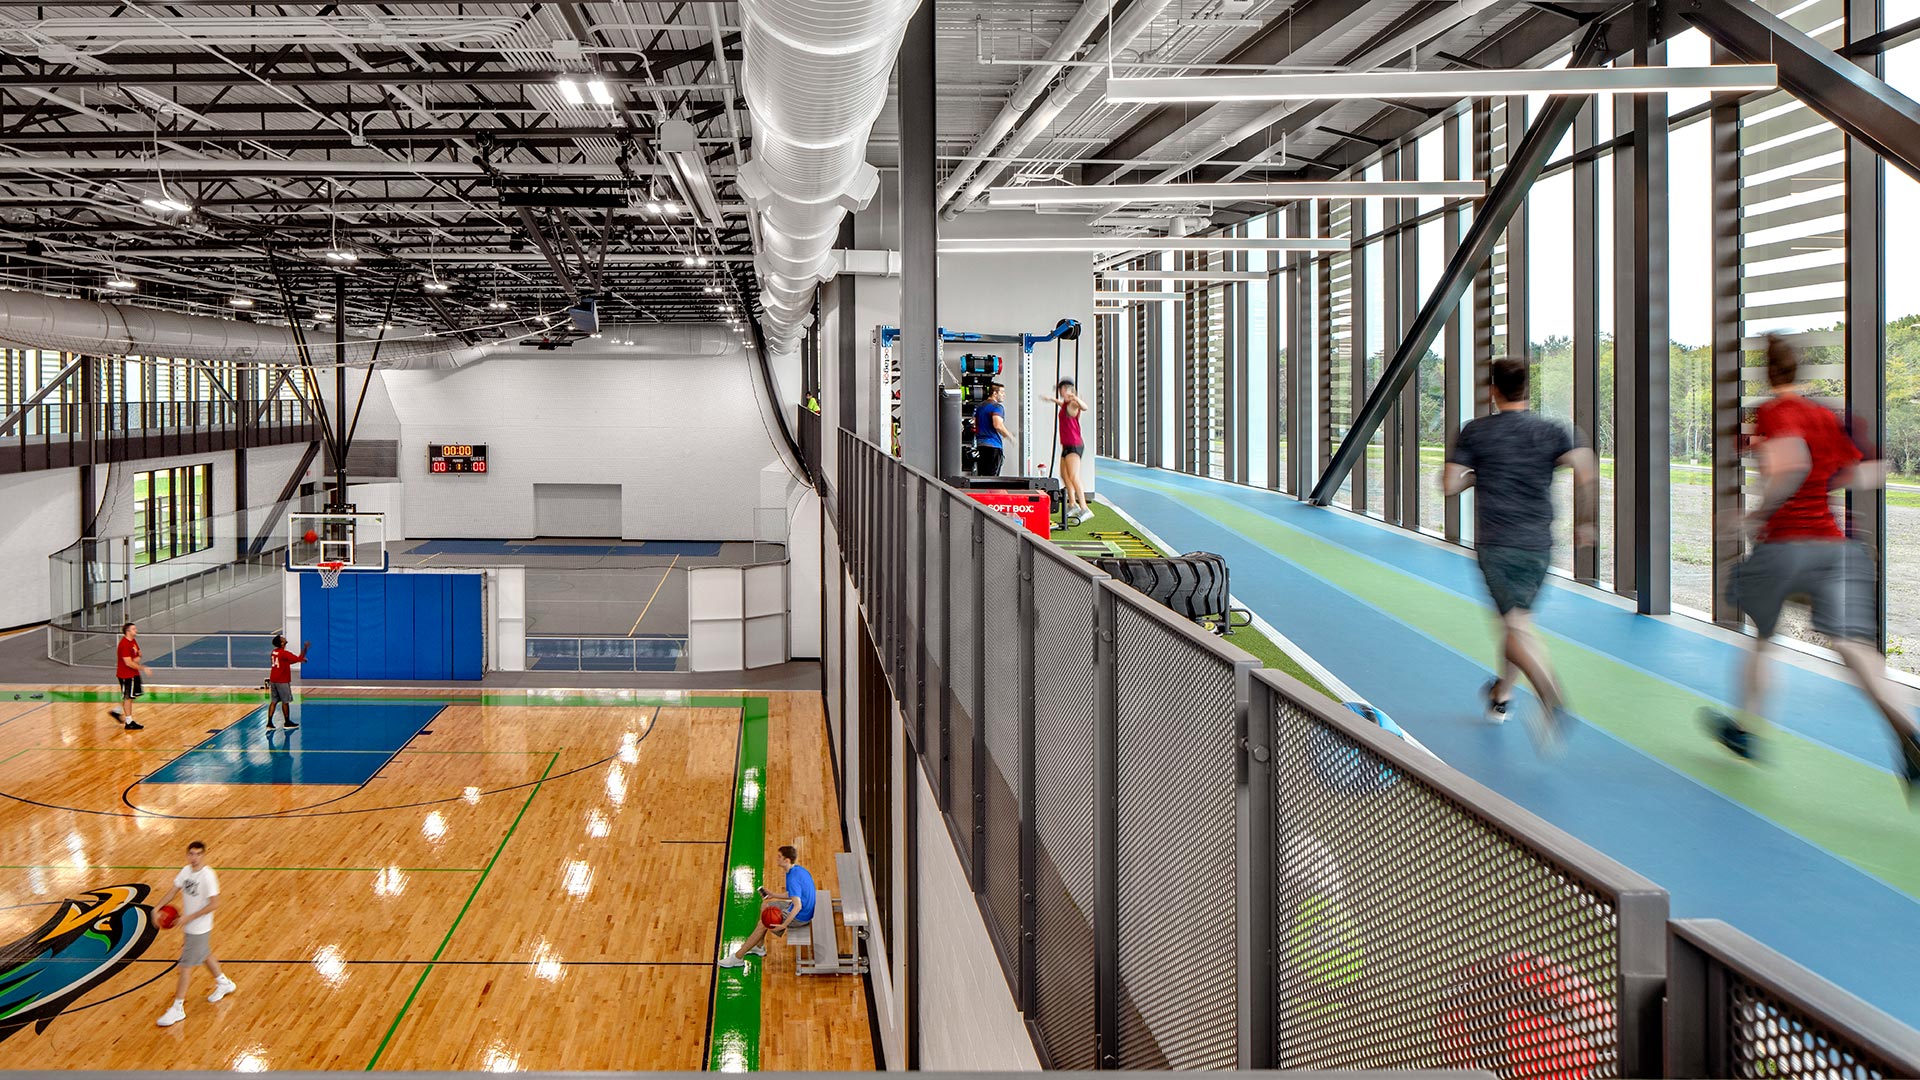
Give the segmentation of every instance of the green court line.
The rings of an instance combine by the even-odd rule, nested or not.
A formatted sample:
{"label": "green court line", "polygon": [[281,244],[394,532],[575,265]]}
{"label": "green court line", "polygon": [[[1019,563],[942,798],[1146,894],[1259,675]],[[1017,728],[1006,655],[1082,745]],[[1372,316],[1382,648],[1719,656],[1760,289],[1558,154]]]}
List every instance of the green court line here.
{"label": "green court line", "polygon": [[[762,903],[757,892],[765,859],[765,797],[768,743],[766,698],[743,703],[720,932],[721,954],[730,955],[754,931]],[[711,1071],[743,1072],[759,1070],[761,1017],[761,969],[767,959],[750,955],[744,968],[715,968],[713,1007],[707,1068]]]}
{"label": "green court line", "polygon": [[[1897,792],[1897,781],[1887,772],[1775,724],[1764,747],[1763,769],[1730,758],[1694,721],[1700,708],[1726,704],[1641,670],[1573,640],[1541,629],[1575,712],[1588,723],[1916,899],[1920,899],[1920,819]],[[1131,478],[1126,481],[1184,504],[1491,671],[1497,654],[1496,630],[1489,607],[1225,499]]]}
{"label": "green court line", "polygon": [[[223,864],[217,869],[236,871],[306,871],[329,872],[382,872],[423,873],[436,872],[459,873],[485,873],[486,867],[465,868],[443,867],[339,867],[317,866],[232,866]],[[129,870],[177,870],[179,865],[87,864],[83,867],[77,867],[72,863],[55,864],[0,864],[0,869],[90,869]]]}
{"label": "green court line", "polygon": [[378,1045],[366,1068],[368,1072],[374,1069],[421,988],[451,940],[517,827],[559,758],[560,752],[554,751],[539,780],[535,783],[528,796],[466,899],[452,924],[402,1005],[392,1024]]}

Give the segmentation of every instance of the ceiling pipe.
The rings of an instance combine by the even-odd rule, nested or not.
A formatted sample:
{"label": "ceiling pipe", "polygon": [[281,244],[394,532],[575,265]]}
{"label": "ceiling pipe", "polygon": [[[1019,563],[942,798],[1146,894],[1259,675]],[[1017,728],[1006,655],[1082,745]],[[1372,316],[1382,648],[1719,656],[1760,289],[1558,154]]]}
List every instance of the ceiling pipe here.
{"label": "ceiling pipe", "polygon": [[[24,348],[52,349],[103,356],[142,356],[209,361],[234,361],[267,365],[300,364],[300,351],[293,333],[286,327],[186,314],[126,304],[111,304],[22,292],[0,292],[0,340]],[[489,354],[498,344],[465,347],[456,339],[375,340],[347,338],[345,349],[348,364],[370,365],[377,347],[382,368],[456,368]],[[308,355],[324,366],[333,358],[334,335],[310,330],[305,336]]]}
{"label": "ceiling pipe", "polygon": [[1110,10],[1107,0],[1085,0],[1046,54],[1042,65],[1029,70],[997,115],[979,136],[937,191],[937,203],[943,207],[971,177],[1065,67],[1065,63],[1075,58]]}
{"label": "ceiling pipe", "polygon": [[[1017,157],[1037,138],[1044,134],[1105,68],[1096,66],[1076,67],[1015,130],[998,154],[1003,157]],[[1112,29],[1102,42],[1107,56],[1114,56],[1129,46],[1170,4],[1172,0],[1135,0],[1134,4],[1114,22]],[[1004,164],[993,164],[976,173],[955,201],[941,213],[949,221],[975,203],[1006,169]]]}

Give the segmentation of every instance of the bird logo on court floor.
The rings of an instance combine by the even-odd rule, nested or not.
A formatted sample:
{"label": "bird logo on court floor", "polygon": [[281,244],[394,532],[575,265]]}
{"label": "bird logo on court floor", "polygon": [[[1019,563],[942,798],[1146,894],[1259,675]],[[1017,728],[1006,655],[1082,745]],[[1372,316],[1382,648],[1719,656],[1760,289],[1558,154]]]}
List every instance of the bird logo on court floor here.
{"label": "bird logo on court floor", "polygon": [[144,953],[158,932],[151,911],[141,903],[149,893],[147,885],[135,883],[108,886],[59,902],[58,910],[36,929],[0,948],[0,1042],[31,1024],[41,1032],[70,1005]]}

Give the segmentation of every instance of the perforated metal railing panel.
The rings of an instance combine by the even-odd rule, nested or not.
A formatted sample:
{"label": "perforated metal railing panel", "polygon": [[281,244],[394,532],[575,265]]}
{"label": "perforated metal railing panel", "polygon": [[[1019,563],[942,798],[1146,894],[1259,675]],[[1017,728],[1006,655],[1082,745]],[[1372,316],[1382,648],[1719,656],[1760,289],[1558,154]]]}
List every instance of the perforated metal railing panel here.
{"label": "perforated metal railing panel", "polygon": [[1093,579],[1045,557],[1034,558],[1035,823],[1036,839],[1034,1002],[1030,1011],[1044,1041],[1050,1065],[1057,1069],[1092,1069],[1096,1065],[1094,935],[1094,834],[1095,585]]}
{"label": "perforated metal railing panel", "polygon": [[1023,740],[1021,728],[1022,674],[1032,662],[1021,651],[1020,535],[996,521],[987,521],[981,551],[985,578],[980,591],[983,624],[986,698],[982,721],[987,759],[984,774],[985,858],[982,874],[995,940],[1010,968],[1015,964],[1020,932],[1020,837],[1021,809],[1019,798]]}
{"label": "perforated metal railing panel", "polygon": [[921,483],[918,477],[906,473],[899,506],[900,542],[896,545],[897,579],[900,585],[900,646],[896,688],[908,726],[912,729],[917,743],[924,737],[919,726],[924,715],[918,696],[917,661],[920,647],[919,609],[920,595],[925,586],[924,543],[922,538]]}
{"label": "perforated metal railing panel", "polygon": [[1121,1068],[1231,1069],[1236,1059],[1235,815],[1236,689],[1233,669],[1222,656],[1207,651],[1125,597],[1115,603],[1117,913],[1119,1008],[1117,1048]]}
{"label": "perforated metal railing panel", "polygon": [[1864,1056],[1848,1043],[1777,996],[1730,971],[1726,974],[1726,1009],[1729,1073],[1734,1077],[1758,1080],[1861,1080],[1898,1075],[1876,1058]]}
{"label": "perforated metal railing panel", "polygon": [[949,734],[950,800],[948,809],[961,840],[960,856],[972,871],[971,834],[975,820],[973,792],[973,738],[978,711],[977,688],[980,604],[976,566],[980,554],[974,539],[969,501],[954,495],[950,499],[949,583],[954,602],[946,605],[949,639],[954,645],[950,652],[950,729]]}
{"label": "perforated metal railing panel", "polygon": [[1302,1069],[1471,1068],[1506,1077],[1606,1077],[1620,1074],[1619,918],[1613,901],[1438,789],[1393,766],[1358,740],[1277,696],[1272,710],[1274,835],[1273,928],[1276,1067]]}
{"label": "perforated metal railing panel", "polygon": [[939,729],[946,673],[942,664],[942,650],[946,639],[946,599],[944,585],[947,563],[941,540],[942,532],[939,516],[947,498],[939,486],[929,483],[923,509],[922,533],[925,573],[925,617],[922,633],[926,684],[925,729],[921,745],[934,791],[940,791],[943,747]]}

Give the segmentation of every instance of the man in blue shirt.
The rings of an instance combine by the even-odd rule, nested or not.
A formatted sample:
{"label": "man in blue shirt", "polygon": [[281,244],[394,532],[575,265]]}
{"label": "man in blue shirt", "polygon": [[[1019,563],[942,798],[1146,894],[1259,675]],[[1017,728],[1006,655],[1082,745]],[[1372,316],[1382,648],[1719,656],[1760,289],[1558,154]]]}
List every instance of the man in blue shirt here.
{"label": "man in blue shirt", "polygon": [[[809,925],[814,917],[816,901],[815,883],[809,871],[797,864],[797,850],[788,844],[778,848],[778,862],[784,887],[774,892],[763,886],[758,892],[764,898],[763,917],[745,942],[729,956],[719,961],[719,967],[740,968],[746,965],[746,955],[766,956],[764,940],[770,928],[775,934],[784,934],[789,927]],[[764,916],[766,908],[778,911],[778,919],[770,927]]]}
{"label": "man in blue shirt", "polygon": [[1004,418],[1004,385],[995,381],[991,386],[987,401],[977,407],[975,415],[977,461],[976,476],[999,476],[1003,462],[1005,442],[1010,436]]}

